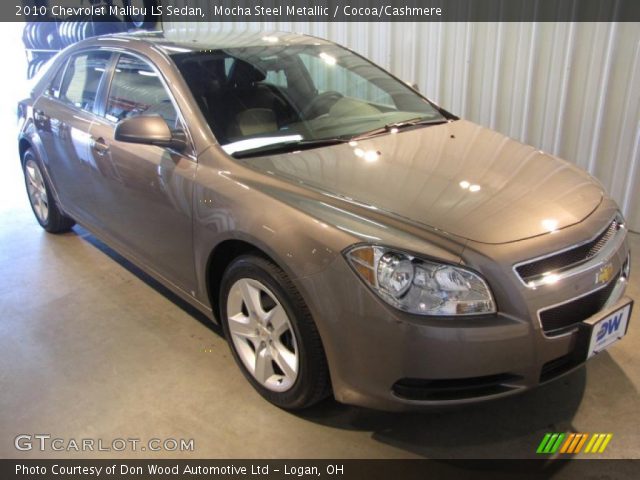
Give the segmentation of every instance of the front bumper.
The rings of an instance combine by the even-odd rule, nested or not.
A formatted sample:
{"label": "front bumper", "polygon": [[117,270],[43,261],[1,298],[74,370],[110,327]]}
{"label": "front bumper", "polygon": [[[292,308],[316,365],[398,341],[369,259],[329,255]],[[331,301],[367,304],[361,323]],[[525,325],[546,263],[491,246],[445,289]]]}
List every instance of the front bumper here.
{"label": "front bumper", "polygon": [[[562,376],[583,364],[586,359],[586,349],[578,327],[553,337],[543,333],[538,314],[541,306],[560,303],[593,290],[593,271],[566,284],[530,291],[509,275],[513,262],[507,262],[503,271],[489,265],[483,273],[488,278],[497,297],[499,311],[496,315],[456,318],[422,317],[401,312],[387,305],[358,279],[343,258],[337,258],[324,273],[297,280],[317,322],[327,355],[335,397],[340,402],[384,410],[397,410],[478,402],[515,394]],[[610,291],[608,303],[591,318],[601,317],[627,303],[629,299],[623,296],[625,281],[620,274],[628,257],[628,248],[625,240],[609,260],[618,274],[611,282],[619,282]]]}

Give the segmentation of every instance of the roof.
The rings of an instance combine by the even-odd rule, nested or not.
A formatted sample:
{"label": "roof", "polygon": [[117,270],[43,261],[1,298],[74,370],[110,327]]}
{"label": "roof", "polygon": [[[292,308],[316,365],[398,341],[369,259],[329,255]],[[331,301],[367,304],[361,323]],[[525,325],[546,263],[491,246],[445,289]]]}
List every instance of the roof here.
{"label": "roof", "polygon": [[152,44],[168,54],[181,53],[211,49],[237,48],[272,45],[298,45],[302,44],[313,45],[327,45],[332,43],[314,36],[284,32],[205,32],[176,30],[169,32],[138,32],[112,35],[101,38],[123,39],[141,40]]}

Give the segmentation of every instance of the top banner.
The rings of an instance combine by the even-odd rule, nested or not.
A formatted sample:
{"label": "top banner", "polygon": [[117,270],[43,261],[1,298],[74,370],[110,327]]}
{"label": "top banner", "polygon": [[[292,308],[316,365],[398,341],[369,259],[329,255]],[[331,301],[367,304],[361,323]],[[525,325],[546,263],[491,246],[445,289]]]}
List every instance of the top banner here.
{"label": "top banner", "polygon": [[101,22],[112,22],[124,18],[134,18],[156,22],[166,21],[177,22],[293,22],[298,21],[337,22],[454,22],[463,21],[486,22],[516,22],[520,21],[551,22],[640,22],[640,0],[357,0],[289,0],[281,1],[259,0],[246,1],[240,0],[16,0],[4,0],[0,6],[0,21],[67,21],[71,20]]}

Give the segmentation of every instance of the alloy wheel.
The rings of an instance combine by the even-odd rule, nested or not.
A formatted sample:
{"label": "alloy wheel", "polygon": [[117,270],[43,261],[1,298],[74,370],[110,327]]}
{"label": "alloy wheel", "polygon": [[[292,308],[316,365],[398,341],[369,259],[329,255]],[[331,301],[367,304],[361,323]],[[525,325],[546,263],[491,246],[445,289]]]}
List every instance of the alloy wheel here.
{"label": "alloy wheel", "polygon": [[274,294],[263,284],[255,279],[241,278],[233,284],[228,294],[227,309],[228,327],[236,352],[246,368],[261,385],[270,390],[277,392],[287,391],[293,386],[298,376],[299,356],[295,333],[286,311]]}
{"label": "alloy wheel", "polygon": [[39,167],[35,161],[30,159],[25,162],[25,174],[29,199],[34,211],[40,222],[44,224],[47,222],[49,214],[49,206],[46,185]]}

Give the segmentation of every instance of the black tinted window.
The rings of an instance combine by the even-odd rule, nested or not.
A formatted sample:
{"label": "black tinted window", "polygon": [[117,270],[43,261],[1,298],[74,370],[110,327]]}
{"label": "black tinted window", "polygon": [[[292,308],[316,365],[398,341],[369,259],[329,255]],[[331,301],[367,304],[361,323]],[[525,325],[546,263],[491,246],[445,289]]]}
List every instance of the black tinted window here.
{"label": "black tinted window", "polygon": [[116,122],[125,118],[142,114],[149,115],[157,114],[163,117],[171,128],[176,128],[177,114],[169,95],[155,71],[145,62],[135,57],[123,53],[118,61],[111,85],[106,111],[106,117],[110,120]]}
{"label": "black tinted window", "polygon": [[90,111],[93,109],[97,96],[100,81],[106,69],[110,56],[110,52],[99,51],[80,54],[70,59],[69,63],[64,76],[64,81],[60,93],[60,98],[72,104],[77,107]]}

